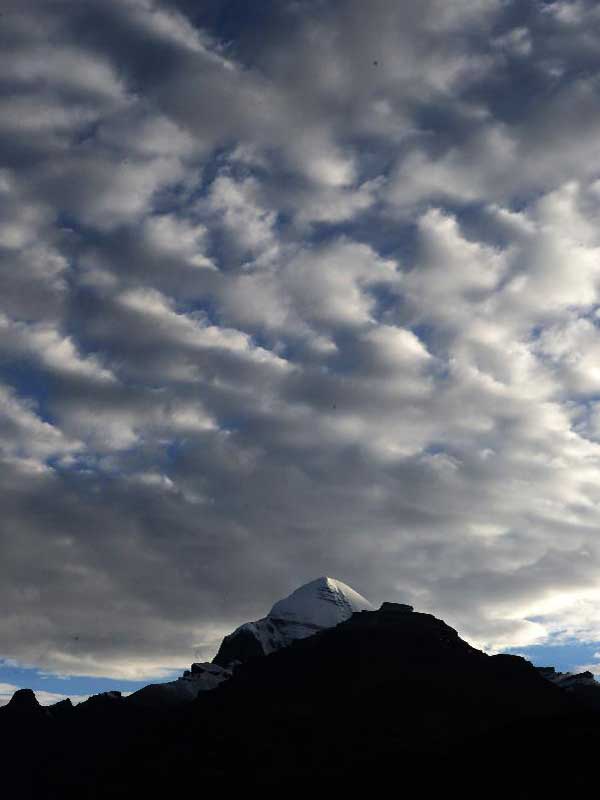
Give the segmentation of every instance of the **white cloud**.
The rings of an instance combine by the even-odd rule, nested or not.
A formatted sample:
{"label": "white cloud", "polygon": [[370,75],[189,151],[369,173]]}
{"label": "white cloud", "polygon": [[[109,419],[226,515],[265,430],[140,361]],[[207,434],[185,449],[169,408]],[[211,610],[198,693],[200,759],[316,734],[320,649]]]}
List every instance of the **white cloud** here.
{"label": "white cloud", "polygon": [[221,175],[211,184],[210,199],[210,207],[214,210],[222,213],[223,224],[229,236],[233,238],[242,254],[249,252],[257,255],[266,250],[274,255],[277,250],[273,229],[277,214],[273,211],[262,208],[260,202],[259,185],[255,179],[249,178],[236,182],[226,175]]}
{"label": "white cloud", "polygon": [[41,81],[72,90],[76,89],[91,95],[96,95],[101,101],[121,99],[124,93],[124,86],[113,66],[95,55],[75,46],[50,47],[46,44],[42,45],[38,42],[34,48],[14,52],[6,51],[0,61],[3,72],[7,78],[26,83]]}
{"label": "white cloud", "polygon": [[399,597],[436,613],[491,649],[563,636],[596,637],[600,456],[598,312],[600,265],[597,89],[599,18],[591,3],[555,3],[521,17],[497,2],[348,3],[343,16],[330,4],[276,3],[258,48],[250,25],[223,42],[202,9],[192,19],[181,2],[110,1],[78,13],[22,11],[3,15],[2,72],[15,91],[6,97],[0,132],[6,165],[0,173],[0,317],[3,528],[0,637],[13,655],[67,673],[151,678],[187,664],[195,641],[206,658],[233,625],[264,612],[276,597],[317,574],[336,574],[376,601]]}
{"label": "white cloud", "polygon": [[206,228],[178,219],[174,214],[165,214],[147,217],[142,227],[147,241],[148,247],[164,256],[175,258],[193,267],[214,269],[214,265],[204,253],[204,241],[206,234]]}
{"label": "white cloud", "polygon": [[99,382],[113,381],[114,377],[111,371],[103,367],[95,355],[81,356],[71,337],[62,335],[55,327],[44,324],[30,324],[12,320],[5,315],[0,315],[0,328],[3,338],[3,349],[9,357],[13,355],[30,358],[52,371]]}
{"label": "white cloud", "polygon": [[35,412],[34,404],[30,401],[19,399],[11,389],[0,384],[0,430],[2,434],[2,442],[0,446],[0,452],[3,456],[16,457],[23,459],[43,459],[50,456],[56,456],[67,453],[80,448],[82,444],[74,440],[70,440],[56,427],[40,419]]}

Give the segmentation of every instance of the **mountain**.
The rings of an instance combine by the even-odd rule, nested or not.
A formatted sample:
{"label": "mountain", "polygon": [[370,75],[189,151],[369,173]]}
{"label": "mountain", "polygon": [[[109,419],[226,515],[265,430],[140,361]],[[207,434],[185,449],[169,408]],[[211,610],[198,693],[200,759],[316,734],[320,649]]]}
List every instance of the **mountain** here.
{"label": "mountain", "polygon": [[554,667],[539,667],[538,670],[547,680],[563,689],[581,704],[590,709],[600,711],[600,685],[590,671],[586,671],[579,673],[568,673],[557,672]]}
{"label": "mountain", "polygon": [[338,580],[328,577],[321,577],[298,588],[288,596],[275,603],[266,617],[240,626],[231,634],[225,637],[213,662],[225,668],[232,668],[254,657],[266,655],[288,646],[291,642],[311,636],[321,630],[335,626],[351,617],[353,613],[365,610],[373,610],[371,603],[349,586]]}
{"label": "mountain", "polygon": [[[184,797],[196,792],[303,791],[390,791],[429,799],[455,793],[464,798],[545,798],[593,789],[596,781],[596,755],[600,742],[600,714],[584,706],[572,692],[549,680],[521,656],[489,656],[468,644],[443,621],[400,604],[385,603],[377,610],[347,611],[354,603],[369,604],[332,579],[318,579],[274,606],[264,620],[280,620],[290,641],[272,652],[238,660],[229,678],[185,704],[149,707],[130,698],[98,696],[63,713],[20,713],[8,706],[0,711],[0,750],[3,754],[3,788],[15,786],[14,795],[23,798],[113,798]],[[291,638],[290,631],[305,631],[313,624],[313,634]]]}
{"label": "mountain", "polygon": [[179,678],[174,681],[158,684],[152,684],[137,691],[131,697],[130,702],[148,707],[156,707],[162,704],[174,706],[185,704],[196,698],[200,692],[211,690],[230,678],[236,668],[250,659],[264,656],[348,619],[357,611],[373,610],[373,606],[365,598],[343,582],[329,577],[321,577],[301,586],[289,595],[275,603],[266,617],[242,624],[224,639],[212,663],[195,663]]}
{"label": "mountain", "polygon": [[20,689],[15,691],[7,706],[10,711],[21,713],[26,713],[37,712],[41,707],[34,693],[31,689]]}
{"label": "mountain", "polygon": [[202,692],[212,690],[231,677],[232,672],[215,664],[207,663],[193,663],[190,670],[186,670],[182,676],[173,681],[149,685],[133,693],[128,699],[130,703],[150,708],[165,706],[179,706],[191,702]]}
{"label": "mountain", "polygon": [[598,686],[593,674],[589,671],[585,671],[580,673],[568,673],[557,672],[554,667],[538,667],[538,671],[548,680],[553,683],[567,689],[573,689],[577,687]]}

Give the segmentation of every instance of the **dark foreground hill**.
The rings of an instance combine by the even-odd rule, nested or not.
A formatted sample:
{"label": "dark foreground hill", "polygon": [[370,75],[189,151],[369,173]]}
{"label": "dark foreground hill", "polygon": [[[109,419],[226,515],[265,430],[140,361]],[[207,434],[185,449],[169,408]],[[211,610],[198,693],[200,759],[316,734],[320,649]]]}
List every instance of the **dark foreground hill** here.
{"label": "dark foreground hill", "polygon": [[237,669],[233,678],[182,708],[149,709],[114,695],[101,695],[73,709],[68,703],[42,709],[31,694],[23,693],[0,712],[0,741],[5,789],[18,798],[182,798],[211,793],[262,791],[385,791],[412,797],[540,797],[567,796],[596,785],[596,754],[600,745],[600,716],[565,690],[547,681],[527,660],[509,655],[488,656],[465,643],[453,629],[431,615],[409,612],[406,607],[385,603],[379,611],[362,611],[338,625],[266,656],[251,659]]}

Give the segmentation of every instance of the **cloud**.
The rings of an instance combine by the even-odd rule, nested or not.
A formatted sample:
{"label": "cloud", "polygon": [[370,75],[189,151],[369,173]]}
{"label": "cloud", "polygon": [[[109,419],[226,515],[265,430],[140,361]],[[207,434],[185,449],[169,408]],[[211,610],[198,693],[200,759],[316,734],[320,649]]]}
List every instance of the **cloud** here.
{"label": "cloud", "polygon": [[262,615],[279,596],[316,575],[333,573],[373,600],[399,599],[442,616],[475,642],[492,649],[570,637],[600,638],[593,619],[600,566],[597,544],[600,462],[598,345],[599,209],[597,84],[600,20],[593,4],[557,2],[538,7],[509,2],[337,3],[267,3],[228,15],[229,3],[110,1],[82,10],[70,3],[16,5],[3,15],[1,58],[6,91],[0,116],[0,445],[3,524],[0,530],[0,632],[6,656],[63,674],[152,679],[213,654],[222,635],[243,620]]}
{"label": "cloud", "polygon": [[64,454],[77,449],[81,445],[76,441],[69,441],[58,428],[40,419],[32,402],[17,397],[14,391],[5,386],[0,386],[0,428],[2,432],[2,443],[0,451],[5,457],[12,458],[46,458],[53,455]]}

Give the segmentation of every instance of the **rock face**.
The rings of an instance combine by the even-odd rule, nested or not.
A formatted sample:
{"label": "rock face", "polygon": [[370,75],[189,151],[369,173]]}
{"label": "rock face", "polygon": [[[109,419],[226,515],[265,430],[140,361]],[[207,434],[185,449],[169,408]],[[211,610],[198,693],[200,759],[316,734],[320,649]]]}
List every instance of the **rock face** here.
{"label": "rock face", "polygon": [[410,613],[414,611],[414,607],[406,604],[395,603],[391,602],[384,602],[380,608],[380,614],[387,615],[394,615]]}
{"label": "rock face", "polygon": [[151,684],[135,692],[127,698],[127,703],[148,708],[183,705],[197,698],[201,692],[212,690],[231,677],[231,671],[207,662],[191,664],[191,670],[186,670],[183,676],[173,681],[157,684]]}
{"label": "rock face", "polygon": [[306,638],[319,631],[333,627],[350,618],[354,612],[374,609],[369,601],[343,582],[329,577],[321,577],[300,587],[285,598],[275,603],[267,616],[259,620],[243,624],[224,639],[213,663],[226,668],[232,668],[253,658],[269,654],[289,645],[294,641]]}
{"label": "rock face", "polygon": [[579,702],[582,707],[598,712],[600,709],[600,684],[589,670],[579,673],[559,672],[553,667],[538,667],[538,672],[547,680],[562,689]]}
{"label": "rock face", "polygon": [[600,687],[596,681],[594,675],[589,671],[585,671],[581,673],[568,673],[557,672],[554,667],[539,667],[538,670],[542,676],[551,682],[565,689],[571,689],[575,687],[590,686],[596,686]]}

